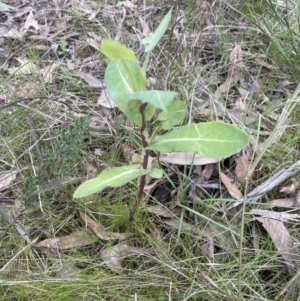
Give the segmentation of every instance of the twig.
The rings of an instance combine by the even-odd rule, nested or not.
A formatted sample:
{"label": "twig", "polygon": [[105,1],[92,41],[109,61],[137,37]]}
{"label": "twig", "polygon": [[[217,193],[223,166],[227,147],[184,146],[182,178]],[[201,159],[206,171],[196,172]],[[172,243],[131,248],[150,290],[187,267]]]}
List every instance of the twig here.
{"label": "twig", "polygon": [[0,214],[2,214],[7,220],[11,225],[14,225],[17,231],[20,235],[27,243],[31,243],[31,241],[26,232],[23,228],[22,226],[17,223],[15,218],[13,216],[9,208],[1,205],[0,208]]}
{"label": "twig", "polygon": [[[297,161],[297,162],[293,164],[287,169],[283,169],[278,172],[270,178],[250,192],[246,197],[246,201],[251,202],[256,202],[260,199],[261,199],[263,195],[270,191],[295,174],[295,170],[298,166],[300,169],[300,160]],[[240,200],[231,205],[228,210],[232,209],[242,204],[243,202],[244,201]]]}
{"label": "twig", "polygon": [[31,136],[32,140],[36,147],[38,158],[40,162],[40,168],[43,164],[43,157],[40,146],[39,145],[39,139],[35,129],[35,126],[34,121],[31,115],[28,115],[27,118],[27,122],[31,130]]}

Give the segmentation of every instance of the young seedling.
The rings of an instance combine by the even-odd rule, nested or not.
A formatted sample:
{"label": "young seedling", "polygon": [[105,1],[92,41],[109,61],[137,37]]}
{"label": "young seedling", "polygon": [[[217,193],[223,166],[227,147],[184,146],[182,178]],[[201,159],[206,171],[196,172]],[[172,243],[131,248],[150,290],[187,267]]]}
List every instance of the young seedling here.
{"label": "young seedling", "polygon": [[[102,53],[110,60],[105,72],[105,83],[109,96],[124,115],[140,128],[142,151],[142,161],[143,162],[102,171],[98,177],[86,181],[77,188],[73,196],[75,198],[81,198],[100,191],[107,187],[119,187],[135,179],[140,178],[138,195],[130,211],[130,220],[132,220],[138,205],[142,199],[147,176],[158,178],[162,177],[163,173],[162,169],[156,167],[152,169],[149,159],[149,151],[166,152],[190,152],[212,158],[224,158],[236,153],[245,147],[249,142],[250,138],[246,133],[234,126],[221,122],[209,122],[179,126],[174,130],[174,126],[179,125],[185,120],[186,106],[184,102],[175,99],[177,93],[170,91],[147,90],[146,71],[151,52],[157,44],[167,29],[171,16],[171,9],[151,37],[143,39],[141,43],[145,45],[146,58],[143,67],[140,66],[134,53],[124,45],[117,41],[108,39],[101,42]],[[155,111],[159,111],[156,121],[156,127],[150,132],[149,123],[154,117]]]}

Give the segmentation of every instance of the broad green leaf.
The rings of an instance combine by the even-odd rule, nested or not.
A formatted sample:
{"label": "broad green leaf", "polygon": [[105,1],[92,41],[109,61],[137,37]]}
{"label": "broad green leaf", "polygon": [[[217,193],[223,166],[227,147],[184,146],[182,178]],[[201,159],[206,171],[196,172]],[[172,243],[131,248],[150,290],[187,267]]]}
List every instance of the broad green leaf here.
{"label": "broad green leaf", "polygon": [[156,108],[167,112],[167,108],[174,99],[175,97],[178,93],[170,91],[168,91],[148,90],[150,91],[146,91],[136,92],[130,95],[129,98],[132,100],[136,99],[142,101],[143,103],[147,103],[150,104]]}
{"label": "broad green leaf", "polygon": [[4,3],[0,2],[0,11],[2,12],[16,9],[15,7],[8,5]]}
{"label": "broad green leaf", "polygon": [[126,47],[126,46],[115,40],[109,39],[103,39],[101,43],[101,49],[104,54],[107,58],[113,62],[114,62],[120,59],[124,59],[132,61],[137,61],[137,59],[135,55],[132,50]]}
{"label": "broad green leaf", "polygon": [[[126,60],[122,59],[115,62],[110,62],[107,67],[105,73],[105,82],[109,96],[115,103],[118,108],[132,121],[139,126],[141,126],[142,120],[138,105],[131,107],[127,106],[130,100],[129,97],[132,93],[145,90],[146,86],[139,64],[135,61]],[[146,119],[149,120],[151,119],[154,113],[155,109],[154,107],[147,106],[146,111]]]}
{"label": "broad green leaf", "polygon": [[163,174],[163,173],[162,169],[158,168],[153,168],[149,174],[150,177],[153,178],[158,178],[156,179],[162,178]]}
{"label": "broad green leaf", "polygon": [[186,106],[184,102],[180,101],[175,101],[171,103],[166,112],[162,112],[158,115],[157,119],[161,121],[163,121],[162,124],[162,129],[167,130],[168,130],[172,129],[174,125],[177,125],[183,122],[184,119],[186,114]]}
{"label": "broad green leaf", "polygon": [[87,196],[100,191],[107,187],[119,187],[139,177],[140,176],[145,175],[151,172],[151,169],[141,169],[141,164],[130,165],[121,167],[117,167],[110,170],[106,170],[102,171],[98,177],[88,180],[79,186],[73,194],[73,198],[79,198]]}
{"label": "broad green leaf", "polygon": [[145,52],[147,52],[152,51],[166,31],[169,23],[171,19],[171,17],[172,7],[171,9],[168,13],[163,19],[157,28],[152,36],[142,39],[141,43],[144,45],[146,45]]}
{"label": "broad green leaf", "polygon": [[238,152],[248,144],[250,140],[250,136],[236,127],[222,122],[208,122],[204,123],[187,125],[161,136],[157,136],[153,144],[147,147],[146,149],[164,152],[182,151],[196,153],[211,158],[220,158],[227,157]]}

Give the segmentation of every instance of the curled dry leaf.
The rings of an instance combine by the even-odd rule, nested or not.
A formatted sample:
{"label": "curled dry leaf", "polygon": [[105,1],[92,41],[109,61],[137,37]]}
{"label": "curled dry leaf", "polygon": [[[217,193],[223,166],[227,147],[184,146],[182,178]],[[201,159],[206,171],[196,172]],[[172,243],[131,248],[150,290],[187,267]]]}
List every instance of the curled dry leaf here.
{"label": "curled dry leaf", "polygon": [[243,199],[243,195],[235,185],[231,183],[231,182],[228,176],[224,174],[224,173],[220,171],[219,173],[220,175],[221,180],[226,187],[229,193],[233,198],[238,199]]}
{"label": "curled dry leaf", "polygon": [[292,268],[298,260],[298,255],[293,241],[288,231],[284,225],[282,221],[276,220],[271,218],[257,217],[256,219],[261,223],[266,230],[270,236],[276,248],[279,252],[283,258],[291,274]]}
{"label": "curled dry leaf", "polygon": [[290,186],[286,186],[281,188],[280,192],[288,194],[292,194],[296,192],[295,191],[300,187],[300,178],[293,178],[292,180],[292,184]]}
{"label": "curled dry leaf", "polygon": [[89,217],[84,213],[81,211],[80,210],[80,215],[83,220],[86,224],[100,239],[108,241],[114,239],[125,239],[130,236],[133,234],[127,233],[116,233],[110,232],[106,230],[100,225]]}
{"label": "curled dry leaf", "polygon": [[69,235],[55,238],[47,239],[44,240],[36,244],[35,245],[36,248],[43,249],[66,249],[75,248],[84,246],[92,244],[97,240],[95,237],[91,237],[87,232],[83,231],[76,231]]}
{"label": "curled dry leaf", "polygon": [[253,176],[253,169],[251,172],[250,168],[250,165],[248,156],[244,155],[240,156],[237,156],[235,160],[236,161],[235,174],[238,181],[242,183],[248,182],[252,180]]}
{"label": "curled dry leaf", "polygon": [[125,258],[126,256],[134,254],[142,255],[145,254],[150,254],[154,255],[156,253],[155,252],[152,248],[144,249],[130,246],[126,244],[119,244],[112,247],[102,249],[100,252],[101,257],[104,263],[115,272],[120,273],[123,269],[122,270],[121,260]]}

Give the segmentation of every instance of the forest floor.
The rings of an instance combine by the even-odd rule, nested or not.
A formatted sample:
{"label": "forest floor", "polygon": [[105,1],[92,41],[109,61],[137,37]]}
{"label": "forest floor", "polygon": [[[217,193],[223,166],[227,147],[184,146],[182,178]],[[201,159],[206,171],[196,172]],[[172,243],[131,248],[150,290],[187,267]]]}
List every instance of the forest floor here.
{"label": "forest floor", "polygon": [[[65,300],[184,300],[227,301],[300,300],[300,236],[299,219],[300,195],[299,191],[300,88],[299,83],[300,61],[300,1],[247,0],[243,1],[187,0],[182,1],[152,0],[95,0],[37,1],[10,0],[8,6],[0,3],[0,292],[1,300]],[[148,183],[143,202],[139,205],[133,221],[129,221],[129,211],[136,198],[139,183],[133,182],[120,188],[111,188],[85,198],[73,199],[73,193],[80,184],[110,167],[128,164],[133,153],[140,154],[139,130],[119,112],[105,91],[104,74],[108,61],[100,50],[102,39],[115,39],[132,49],[142,65],[145,58],[142,39],[152,34],[172,6],[172,19],[165,34],[152,53],[147,71],[148,86],[156,89],[176,91],[188,108],[185,123],[218,120],[234,124],[251,135],[251,142],[243,151],[229,158],[212,161],[205,157],[196,165],[175,154],[161,162],[165,172],[164,178]]]}

